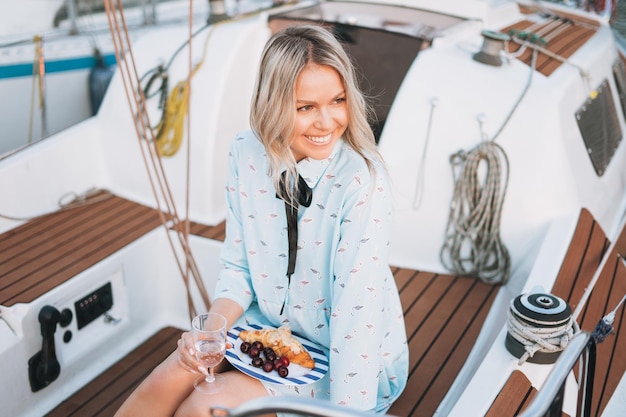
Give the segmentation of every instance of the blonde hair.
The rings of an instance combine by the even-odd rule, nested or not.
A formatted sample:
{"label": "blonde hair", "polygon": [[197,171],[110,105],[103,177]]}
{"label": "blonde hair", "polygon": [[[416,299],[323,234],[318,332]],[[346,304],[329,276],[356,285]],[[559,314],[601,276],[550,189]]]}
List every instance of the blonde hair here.
{"label": "blonde hair", "polygon": [[[348,125],[343,138],[353,149],[363,157],[372,175],[374,174],[373,161],[383,162],[376,148],[374,135],[368,121],[373,113],[364,96],[358,87],[355,70],[350,59],[337,39],[324,27],[312,25],[300,25],[286,28],[272,36],[267,43],[263,51],[251,106],[250,125],[265,147],[270,163],[269,174],[273,177],[276,189],[282,197],[292,201],[297,183],[296,161],[291,151],[289,141],[295,124],[296,106],[295,88],[297,77],[307,64],[312,63],[331,67],[337,71],[344,85],[348,110]],[[283,163],[286,167],[290,186],[286,188],[287,195],[282,195],[279,184]]]}

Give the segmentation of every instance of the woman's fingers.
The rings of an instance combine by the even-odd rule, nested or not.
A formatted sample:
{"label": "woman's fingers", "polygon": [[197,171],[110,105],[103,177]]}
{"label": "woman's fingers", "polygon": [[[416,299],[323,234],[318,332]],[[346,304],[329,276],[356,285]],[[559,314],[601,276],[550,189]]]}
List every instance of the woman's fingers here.
{"label": "woman's fingers", "polygon": [[184,332],[181,336],[177,343],[178,343],[177,353],[178,357],[178,361],[181,367],[188,371],[192,373],[206,373],[206,370],[202,371],[202,367],[200,367],[195,357],[195,351],[193,341],[193,339],[190,332]]}
{"label": "woman's fingers", "polygon": [[[197,360],[195,354],[196,354],[192,334],[189,332],[184,332],[178,342],[177,354],[179,365],[189,372],[196,374],[200,373],[204,375],[208,375],[208,369],[200,364]],[[234,345],[228,341],[226,344],[226,349],[231,349]]]}

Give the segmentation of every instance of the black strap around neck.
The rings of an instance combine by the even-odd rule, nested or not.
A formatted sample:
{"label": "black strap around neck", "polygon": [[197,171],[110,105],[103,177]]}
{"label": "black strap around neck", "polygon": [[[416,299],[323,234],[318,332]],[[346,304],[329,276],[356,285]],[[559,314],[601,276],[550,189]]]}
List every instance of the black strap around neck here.
{"label": "black strap around neck", "polygon": [[[288,254],[288,266],[287,270],[288,284],[287,291],[289,291],[291,276],[294,273],[297,253],[298,229],[297,222],[299,205],[306,207],[310,206],[312,199],[312,190],[301,176],[298,174],[298,185],[296,198],[297,202],[293,204],[286,200],[287,196],[286,187],[286,170],[282,175],[280,181],[280,189],[282,196],[277,194],[277,198],[282,198],[285,202],[285,206],[287,222],[288,240],[289,253]],[[285,297],[280,313],[282,316],[286,301]]]}

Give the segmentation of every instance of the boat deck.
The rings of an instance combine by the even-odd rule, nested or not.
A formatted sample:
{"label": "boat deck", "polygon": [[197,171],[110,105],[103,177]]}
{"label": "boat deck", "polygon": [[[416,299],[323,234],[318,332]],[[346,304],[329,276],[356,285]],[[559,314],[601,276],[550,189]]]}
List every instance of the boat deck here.
{"label": "boat deck", "polygon": [[[44,216],[0,235],[0,248],[2,271],[0,278],[0,303],[9,306],[19,302],[30,302],[56,286],[70,279],[82,270],[92,266],[142,235],[159,226],[158,214],[153,210],[114,195],[104,193],[90,204]],[[410,374],[407,389],[389,411],[398,416],[432,415],[451,386],[469,354],[499,287],[487,285],[476,279],[393,267],[393,271],[399,290],[405,316],[410,350]],[[174,349],[181,329],[163,329],[51,411],[47,416],[110,416],[146,375]],[[555,288],[562,297],[567,288],[575,288],[566,299],[576,299],[592,275],[608,245],[603,233],[588,213],[583,212],[579,223],[588,225],[576,234]],[[602,363],[598,368],[604,372],[608,381],[598,399],[601,408],[623,374],[624,358],[619,355],[609,355],[617,364]],[[210,239],[224,240],[224,223],[216,226],[191,224],[190,233]],[[599,316],[595,309],[587,308],[583,322],[586,329]],[[626,336],[618,331],[611,352],[626,344]],[[626,276],[620,275],[613,279],[622,295]],[[604,293],[594,291],[592,299],[601,300]],[[605,300],[602,312],[612,306],[613,300]],[[621,323],[624,310],[615,321]],[[583,251],[582,262],[578,251]]]}
{"label": "boat deck", "polygon": [[92,195],[90,199],[80,206],[39,217],[0,235],[0,304],[9,307],[17,303],[29,303],[116,252],[161,224],[159,218],[155,211],[147,207],[136,204],[105,192]]}
{"label": "boat deck", "polygon": [[[592,332],[600,320],[617,306],[621,298],[626,292],[626,267],[621,257],[626,253],[626,227],[620,234],[616,244],[608,255],[608,259],[602,267],[602,258],[606,255],[610,245],[605,234],[587,210],[583,210],[581,214],[568,251],[551,292],[567,301],[574,311],[578,305],[585,291],[598,269],[602,268],[590,297],[577,320],[582,330]],[[623,306],[615,312],[614,333],[597,346],[597,359],[591,403],[591,415],[600,416],[605,408],[626,370],[626,357],[623,353],[626,348],[626,333],[624,324],[625,310]],[[531,401],[537,390],[520,370],[516,370],[511,375],[485,417],[512,417],[518,415]]]}

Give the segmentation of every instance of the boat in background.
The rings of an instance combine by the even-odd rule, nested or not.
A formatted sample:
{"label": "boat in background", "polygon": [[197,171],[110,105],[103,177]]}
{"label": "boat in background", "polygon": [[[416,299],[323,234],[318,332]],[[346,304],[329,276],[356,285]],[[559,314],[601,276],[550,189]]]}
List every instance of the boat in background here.
{"label": "boat in background", "polygon": [[[108,23],[101,1],[87,0],[64,1],[60,0],[37,1],[33,0],[16,1],[4,0],[0,3],[3,11],[0,21],[0,97],[0,111],[10,123],[3,123],[0,129],[0,156],[45,138],[94,115],[99,106],[116,64],[115,55]],[[188,1],[125,0],[121,2],[124,8],[128,26],[135,41],[145,34],[170,26],[188,26],[190,5]],[[209,14],[209,0],[193,1],[194,21],[197,26],[206,24]]]}
{"label": "boat in background", "polygon": [[[567,381],[566,388],[550,397],[567,416],[582,415],[588,405],[598,417],[617,417],[626,407],[626,337],[623,302],[626,291],[626,143],[626,58],[605,16],[547,2],[499,0],[341,0],[286,4],[225,19],[197,30],[189,41],[189,28],[175,24],[140,36],[120,62],[132,63],[135,73],[118,68],[96,115],[0,160],[0,380],[0,414],[19,416],[111,415],[132,389],[175,345],[181,331],[189,328],[190,309],[205,309],[216,282],[227,208],[223,196],[229,142],[248,125],[249,107],[261,50],[272,33],[290,24],[324,24],[343,42],[362,74],[362,87],[372,99],[377,118],[372,124],[380,151],[387,164],[394,195],[394,222],[390,244],[390,260],[404,309],[411,360],[408,388],[388,412],[397,416],[503,417],[518,415],[534,394],[543,399],[544,388],[553,388],[549,373],[557,368]],[[578,341],[559,333],[560,349],[542,363],[515,346],[511,318],[516,299],[528,310],[525,298],[535,294],[539,307],[561,299],[570,306],[569,316],[587,335],[612,312],[615,332],[599,343],[593,394],[582,405],[577,401],[586,383],[580,374],[553,364],[554,356],[574,357],[565,344],[580,348]],[[166,122],[165,98],[191,90],[181,147],[164,157],[156,126]],[[149,78],[163,94],[138,95]],[[40,364],[58,363],[58,373]],[[462,227],[477,218],[476,230]],[[113,31],[113,40],[124,36]]]}

